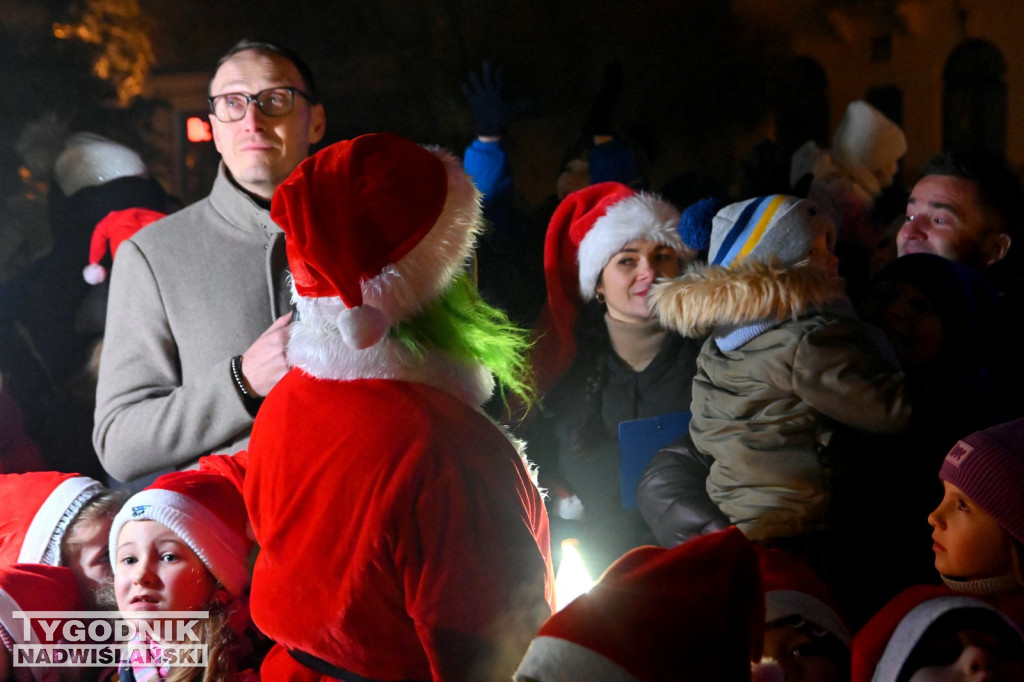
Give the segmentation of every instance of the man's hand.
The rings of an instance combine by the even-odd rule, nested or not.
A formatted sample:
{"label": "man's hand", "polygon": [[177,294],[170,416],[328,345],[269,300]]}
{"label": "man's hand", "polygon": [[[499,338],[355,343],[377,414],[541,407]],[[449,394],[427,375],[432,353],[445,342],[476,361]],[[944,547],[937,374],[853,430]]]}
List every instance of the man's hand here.
{"label": "man's hand", "polygon": [[288,338],[288,326],[292,318],[292,311],[279,318],[259,336],[256,340],[242,355],[242,369],[243,377],[252,393],[259,396],[266,396],[275,385],[290,369],[286,357],[286,349]]}

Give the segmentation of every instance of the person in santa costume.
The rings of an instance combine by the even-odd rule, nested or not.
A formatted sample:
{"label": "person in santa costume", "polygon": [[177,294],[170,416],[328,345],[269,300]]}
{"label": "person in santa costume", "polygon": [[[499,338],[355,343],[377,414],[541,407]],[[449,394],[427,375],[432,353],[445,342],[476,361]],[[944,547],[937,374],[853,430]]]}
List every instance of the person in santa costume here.
{"label": "person in santa costume", "polygon": [[243,489],[259,551],[254,570],[251,601],[253,621],[277,644],[261,667],[262,679],[478,680],[509,679],[537,627],[551,614],[553,598],[548,519],[528,461],[507,433],[479,409],[494,389],[494,376],[514,391],[524,393],[526,333],[510,325],[507,316],[481,302],[463,266],[482,225],[478,193],[456,159],[442,150],[428,149],[391,134],[371,134],[333,144],[300,164],[274,195],[271,214],[286,234],[296,316],[290,330],[288,357],[293,368],[265,399],[253,428]]}
{"label": "person in santa costume", "polygon": [[112,603],[106,600],[106,588],[113,579],[107,555],[107,537],[113,520],[126,498],[122,491],[110,490],[92,478],[75,473],[39,471],[20,474],[0,474],[0,500],[6,501],[4,513],[0,515],[0,567],[18,563],[68,567],[77,579],[87,607],[111,607]]}

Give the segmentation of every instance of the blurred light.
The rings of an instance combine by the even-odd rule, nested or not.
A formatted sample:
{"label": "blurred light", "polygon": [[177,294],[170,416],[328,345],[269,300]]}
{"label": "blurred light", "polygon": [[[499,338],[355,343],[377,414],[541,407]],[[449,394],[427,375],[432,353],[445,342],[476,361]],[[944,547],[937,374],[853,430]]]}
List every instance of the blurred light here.
{"label": "blurred light", "polygon": [[186,119],[186,135],[189,142],[198,143],[212,141],[212,135],[209,121],[197,116],[191,116]]}
{"label": "blurred light", "polygon": [[562,557],[556,574],[555,585],[555,594],[556,610],[561,609],[579,596],[589,591],[594,583],[586,568],[579,552],[578,541],[574,539],[566,539],[561,543]]}

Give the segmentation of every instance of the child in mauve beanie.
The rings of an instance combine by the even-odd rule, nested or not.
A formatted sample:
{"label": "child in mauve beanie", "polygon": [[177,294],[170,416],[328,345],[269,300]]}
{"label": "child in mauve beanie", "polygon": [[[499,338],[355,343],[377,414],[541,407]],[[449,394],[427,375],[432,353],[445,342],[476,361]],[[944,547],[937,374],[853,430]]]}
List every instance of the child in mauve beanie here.
{"label": "child in mauve beanie", "polygon": [[833,221],[812,201],[783,195],[749,199],[722,208],[713,219],[708,264],[694,264],[677,279],[653,285],[650,298],[663,325],[691,338],[711,332],[699,355],[692,393],[690,432],[697,450],[713,459],[707,483],[708,494],[726,516],[754,541],[799,537],[798,547],[826,528],[828,474],[819,457],[830,436],[830,419],[860,430],[883,433],[903,430],[910,417],[904,394],[904,379],[891,348],[878,331],[855,317],[837,273],[837,261],[832,252],[835,235]]}
{"label": "child in mauve beanie", "polygon": [[1024,419],[1018,419],[973,433],[959,441],[946,456],[939,472],[945,491],[942,503],[927,517],[933,531],[935,565],[946,585],[957,592],[975,596],[1002,610],[1020,627],[1024,626],[1024,496]]}

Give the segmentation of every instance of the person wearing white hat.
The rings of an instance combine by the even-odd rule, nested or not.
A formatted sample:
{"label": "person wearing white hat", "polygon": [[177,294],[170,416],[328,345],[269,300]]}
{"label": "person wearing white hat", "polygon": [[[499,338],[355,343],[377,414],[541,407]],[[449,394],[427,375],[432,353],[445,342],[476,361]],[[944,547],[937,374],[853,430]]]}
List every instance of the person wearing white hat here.
{"label": "person wearing white hat", "polygon": [[308,154],[310,146],[320,141],[325,131],[325,116],[311,72],[294,52],[273,43],[241,41],[222,59],[210,85],[210,125],[223,162],[209,197],[145,228],[120,244],[116,264],[111,273],[107,326],[98,379],[93,444],[107,473],[126,482],[169,469],[188,466],[205,453],[243,450],[261,400],[288,369],[285,351],[289,318],[284,235],[269,215],[269,202],[275,188]]}

